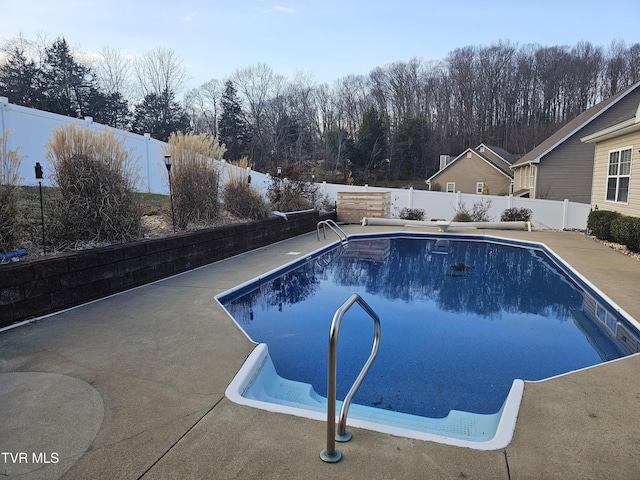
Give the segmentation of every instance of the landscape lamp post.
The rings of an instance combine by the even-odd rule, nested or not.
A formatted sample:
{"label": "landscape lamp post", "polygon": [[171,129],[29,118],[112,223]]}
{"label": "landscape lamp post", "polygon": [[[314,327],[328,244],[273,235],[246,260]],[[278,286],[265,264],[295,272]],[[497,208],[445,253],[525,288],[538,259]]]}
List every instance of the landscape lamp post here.
{"label": "landscape lamp post", "polygon": [[170,193],[171,212],[172,216],[173,233],[176,234],[175,218],[173,202],[172,194],[171,171],[171,155],[165,155],[164,157],[165,161],[165,165],[168,173],[168,177]]}
{"label": "landscape lamp post", "polygon": [[35,169],[35,176],[38,181],[39,185],[39,192],[41,211],[42,236],[43,255],[46,255],[45,231],[44,216],[43,199],[42,186],[43,172],[41,164],[38,162],[36,162]]}

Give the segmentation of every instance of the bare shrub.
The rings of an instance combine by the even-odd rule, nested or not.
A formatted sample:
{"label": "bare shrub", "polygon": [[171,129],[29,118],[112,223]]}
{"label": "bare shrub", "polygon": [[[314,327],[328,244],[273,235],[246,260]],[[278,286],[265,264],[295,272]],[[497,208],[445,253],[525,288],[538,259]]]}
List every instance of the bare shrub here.
{"label": "bare shrub", "polygon": [[0,137],[0,251],[5,253],[14,249],[18,238],[18,224],[17,220],[18,212],[18,204],[20,197],[19,183],[21,178],[19,174],[19,170],[22,160],[26,157],[19,155],[19,148],[12,150],[7,150],[6,145],[10,131],[6,130]]}
{"label": "bare shrub", "polygon": [[140,213],[134,194],[134,188],[138,179],[134,161],[131,157],[131,150],[127,151],[123,146],[124,138],[117,140],[113,132],[106,129],[98,133],[86,127],[79,127],[75,124],[68,124],[53,130],[53,138],[46,144],[46,156],[53,166],[53,180],[60,190],[61,202],[51,215],[49,237],[55,249],[60,249],[84,243],[126,241],[140,236]]}
{"label": "bare shrub", "polygon": [[400,214],[400,219],[415,220],[421,221],[424,220],[425,213],[424,209],[416,208],[403,208]]}
{"label": "bare shrub", "polygon": [[271,204],[272,209],[279,211],[286,212],[296,211],[315,208],[316,199],[319,199],[318,186],[312,183],[300,180],[301,174],[300,170],[294,165],[288,165],[282,168],[281,176],[272,176],[272,180],[267,190],[267,196]]}
{"label": "bare shrub", "polygon": [[258,219],[265,218],[270,212],[269,208],[266,201],[260,192],[251,187],[246,172],[250,165],[247,157],[244,157],[230,165],[234,166],[227,169],[227,180],[222,190],[223,205],[226,211],[237,217],[244,219]]}
{"label": "bare shrub", "polygon": [[469,222],[473,221],[473,220],[471,216],[467,211],[459,210],[454,216],[452,219],[453,222]]}
{"label": "bare shrub", "polygon": [[451,221],[464,222],[486,222],[491,220],[488,215],[488,211],[490,208],[492,203],[490,199],[485,199],[474,203],[470,210],[466,205],[462,204]]}
{"label": "bare shrub", "polygon": [[504,210],[501,215],[500,221],[504,222],[509,221],[530,221],[532,217],[532,210],[527,208],[517,208],[509,208]]}
{"label": "bare shrub", "polygon": [[124,242],[140,236],[140,212],[132,191],[127,189],[126,184],[120,173],[87,156],[75,156],[58,162],[56,168],[56,178],[62,200],[61,205],[53,212],[49,228],[50,238],[56,248],[60,249],[84,242]]}
{"label": "bare shrub", "polygon": [[173,167],[171,173],[175,210],[176,222],[180,229],[194,228],[212,224],[217,218],[219,214],[219,207],[218,194],[220,179],[220,173],[213,160],[222,158],[226,148],[220,145],[216,139],[204,134],[194,134],[172,133],[164,154],[170,155]]}

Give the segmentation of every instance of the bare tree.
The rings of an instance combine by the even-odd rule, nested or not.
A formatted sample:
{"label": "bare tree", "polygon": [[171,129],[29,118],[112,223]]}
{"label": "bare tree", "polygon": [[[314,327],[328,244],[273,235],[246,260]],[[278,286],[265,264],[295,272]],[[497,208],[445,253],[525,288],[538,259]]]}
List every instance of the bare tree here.
{"label": "bare tree", "polygon": [[206,133],[215,138],[218,138],[218,126],[220,105],[220,101],[223,90],[223,85],[219,80],[213,79],[195,89],[193,89],[186,93],[184,100],[186,110],[195,133]]}
{"label": "bare tree", "polygon": [[96,72],[101,88],[108,94],[120,93],[124,98],[129,98],[132,92],[131,77],[131,60],[126,57],[118,50],[108,46],[103,46],[99,52],[97,60],[92,63],[92,69]]}
{"label": "bare tree", "polygon": [[349,75],[336,81],[336,90],[338,98],[338,107],[343,116],[341,125],[350,135],[354,137],[359,129],[365,112],[369,110],[373,103],[369,88],[369,82],[366,76],[359,75]]}
{"label": "bare tree", "polygon": [[478,107],[476,103],[477,99],[477,77],[480,73],[477,63],[477,49],[469,46],[455,50],[447,55],[448,78],[452,85],[453,117],[456,130],[454,134],[459,140],[454,147],[458,152],[467,147],[477,139],[477,129]]}
{"label": "bare tree", "polygon": [[152,94],[159,96],[166,95],[167,92],[171,92],[177,95],[181,92],[184,86],[189,79],[188,73],[182,61],[172,49],[159,47],[144,53],[141,58],[133,63],[133,69],[138,85],[139,90],[142,97]]}
{"label": "bare tree", "polygon": [[258,167],[265,167],[271,159],[271,150],[270,133],[266,116],[266,109],[270,99],[277,97],[281,92],[285,84],[285,78],[277,74],[267,65],[263,63],[259,63],[253,66],[237,70],[232,77],[233,82],[247,110],[247,117],[252,126],[253,137],[252,135],[251,157]]}

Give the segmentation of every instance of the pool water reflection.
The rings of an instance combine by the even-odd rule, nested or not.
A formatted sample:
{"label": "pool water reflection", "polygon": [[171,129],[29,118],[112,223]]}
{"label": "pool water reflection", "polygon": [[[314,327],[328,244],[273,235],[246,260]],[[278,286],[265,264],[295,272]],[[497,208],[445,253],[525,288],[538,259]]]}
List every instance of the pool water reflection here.
{"label": "pool water reflection", "polygon": [[[438,238],[370,238],[350,241],[348,249],[339,256],[336,251],[324,252],[321,261],[316,257],[282,273],[218,298],[251,339],[267,345],[275,368],[280,377],[310,384],[317,393],[326,397],[327,341],[333,313],[353,293],[359,293],[381,318],[382,330],[379,354],[353,402],[360,404],[432,418],[445,417],[452,409],[481,414],[498,413],[515,379],[538,380],[607,361],[631,353],[615,340],[615,332],[599,319],[598,308],[604,309],[604,317],[615,327],[622,319],[587,292],[541,249],[447,236],[448,244],[437,243]],[[351,309],[343,320],[338,348],[338,397],[343,398],[370,352],[372,333],[371,319],[358,309]]]}

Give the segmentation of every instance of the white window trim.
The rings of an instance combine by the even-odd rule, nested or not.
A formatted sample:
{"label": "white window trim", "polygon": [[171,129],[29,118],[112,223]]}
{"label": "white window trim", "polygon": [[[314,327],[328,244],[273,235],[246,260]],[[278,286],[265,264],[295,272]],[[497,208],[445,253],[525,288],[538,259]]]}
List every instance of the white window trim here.
{"label": "white window trim", "polygon": [[477,182],[476,185],[476,194],[482,194],[484,190],[484,182]]}
{"label": "white window trim", "polygon": [[524,167],[522,167],[518,169],[518,188],[522,189],[523,188],[523,173]]}
{"label": "white window trim", "polygon": [[[608,152],[606,168],[606,176],[604,198],[605,202],[621,205],[628,205],[629,201],[630,189],[629,191],[631,173],[633,166],[633,145],[629,146],[623,147],[617,149],[613,149]],[[618,171],[616,175],[610,175],[609,173],[611,154],[615,152],[619,152],[619,158],[621,161],[622,152],[626,151],[630,151],[629,173],[625,175],[620,175],[620,160],[618,164]],[[619,179],[628,177],[629,181],[627,193],[627,201],[621,201],[617,200],[619,193]],[[608,192],[608,186],[610,178],[616,178],[616,185],[615,200],[610,200],[607,198]]]}
{"label": "white window trim", "polygon": [[[455,182],[447,182],[446,185],[446,192],[449,193],[455,193]],[[450,184],[451,186],[451,191],[449,188]]]}
{"label": "white window trim", "polygon": [[535,169],[533,165],[530,165],[529,180],[529,188],[534,188],[535,182]]}

